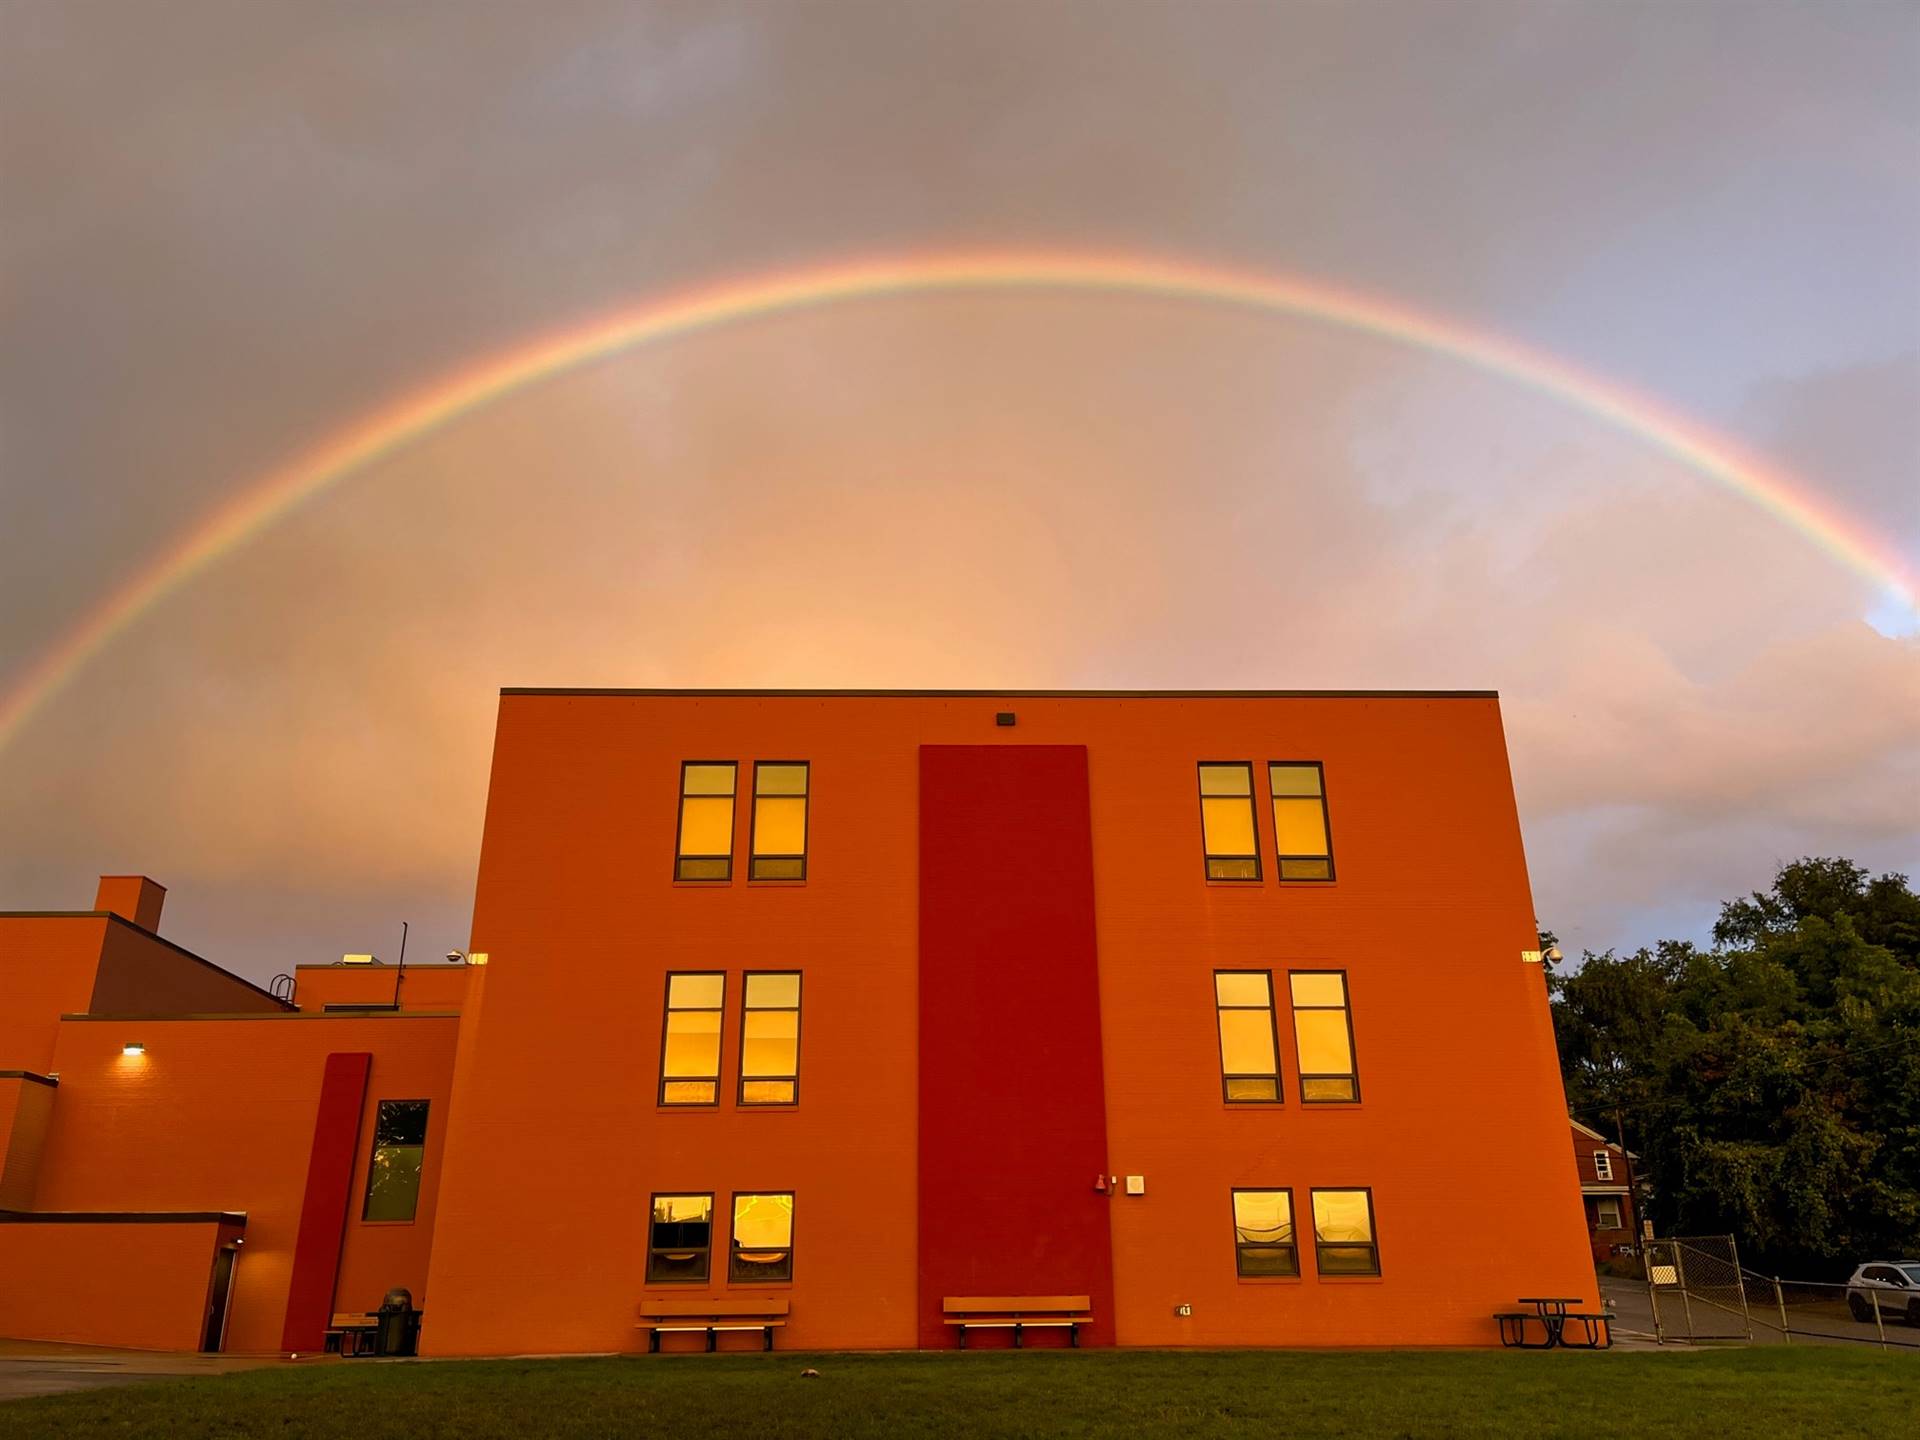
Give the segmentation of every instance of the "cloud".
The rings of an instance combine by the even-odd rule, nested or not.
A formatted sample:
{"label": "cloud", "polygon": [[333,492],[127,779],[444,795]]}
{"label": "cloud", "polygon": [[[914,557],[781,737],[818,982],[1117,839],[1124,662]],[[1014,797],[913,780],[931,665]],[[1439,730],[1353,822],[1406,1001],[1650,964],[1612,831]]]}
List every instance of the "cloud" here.
{"label": "cloud", "polygon": [[[343,485],[155,611],[3,758],[28,783],[0,799],[0,824],[35,833],[31,879],[112,867],[158,869],[177,892],[247,897],[231,914],[180,912],[274,965],[372,941],[308,929],[333,894],[360,930],[409,903],[457,927],[477,848],[495,689],[502,685],[1497,687],[1504,689],[1519,793],[1528,819],[1578,843],[1536,845],[1536,890],[1563,934],[1615,932],[1632,909],[1670,898],[1674,884],[1636,861],[1672,835],[1711,831],[1753,882],[1772,856],[1740,841],[1743,826],[1861,854],[1898,844],[1900,778],[1913,770],[1914,652],[1847,619],[1849,588],[1823,556],[1727,494],[1595,427],[1528,429],[1487,450],[1512,397],[1490,382],[1455,390],[1451,426],[1421,426],[1427,449],[1380,445],[1382,400],[1433,382],[1428,362],[1346,336],[1160,303],[979,297],[851,307],[631,356],[495,407]],[[233,917],[274,915],[282,896],[286,933],[247,932]]]}
{"label": "cloud", "polygon": [[[1543,916],[1609,942],[1763,882],[1773,859],[1812,849],[1893,865],[1913,856],[1913,650],[1858,625],[1871,596],[1800,538],[1592,419],[1459,367],[1300,323],[1145,301],[1025,296],[903,301],[764,322],[610,362],[496,406],[339,488],[153,611],[0,758],[0,904],[77,904],[100,869],[159,869],[186,937],[234,946],[249,974],[368,945],[397,910],[454,946],[472,878],[496,688],[504,683],[1500,687]],[[15,5],[0,68],[5,350],[0,352],[0,675],[11,675],[135,563],[274,464],[391,394],[521,338],[691,280],[911,246],[1064,243],[1167,251],[1323,276],[1462,315],[1648,388],[1746,434],[1887,535],[1916,534],[1911,355],[1916,229],[1904,15],[1834,25],[1800,12],[1663,15],[1657,45],[1606,6],[1104,7],[807,5],[197,6]]]}

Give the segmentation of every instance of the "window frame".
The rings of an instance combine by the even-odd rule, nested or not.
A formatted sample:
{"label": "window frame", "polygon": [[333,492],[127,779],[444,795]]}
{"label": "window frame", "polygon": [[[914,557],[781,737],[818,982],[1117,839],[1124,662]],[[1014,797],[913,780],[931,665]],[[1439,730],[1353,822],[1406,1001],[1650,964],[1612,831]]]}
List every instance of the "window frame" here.
{"label": "window frame", "polygon": [[[804,760],[755,760],[753,763],[747,880],[751,883],[802,883],[808,879],[811,821],[811,762]],[[759,790],[760,771],[764,767],[797,767],[804,771],[806,787],[798,797],[802,802],[802,849],[798,855],[782,854],[761,855],[757,849],[759,801],[762,797]],[[757,862],[764,860],[798,860],[800,873],[796,876],[760,876],[755,873]],[[765,798],[797,798],[788,795]]]}
{"label": "window frame", "polygon": [[[1291,969],[1286,972],[1289,983],[1289,1006],[1295,1017],[1294,1031],[1301,1103],[1321,1105],[1359,1104],[1363,1094],[1358,1075],[1357,1045],[1354,1032],[1351,989],[1347,971],[1343,969]],[[1300,1010],[1326,1011],[1336,1007],[1320,1005],[1299,1005],[1294,998],[1292,982],[1295,975],[1337,975],[1340,979],[1344,1003],[1340,1008],[1344,1014],[1350,1072],[1346,1074],[1319,1072],[1309,1073],[1305,1070],[1304,1053],[1301,1049],[1297,1016]],[[1352,1087],[1352,1096],[1340,1099],[1317,1099],[1307,1096],[1307,1081],[1311,1080],[1350,1080]]]}
{"label": "window frame", "polygon": [[[425,1157],[432,1102],[429,1097],[389,1097],[375,1100],[373,1142],[367,1152],[368,1162],[360,1223],[374,1225],[409,1225],[417,1223],[421,1194],[424,1187]],[[414,1105],[425,1107],[421,1130],[419,1170],[415,1178],[410,1212],[404,1217],[372,1217],[367,1213],[373,1201],[377,1159],[382,1148],[413,1148],[409,1146],[383,1146],[380,1140],[380,1113],[388,1105]]]}
{"label": "window frame", "polygon": [[[1298,1235],[1298,1215],[1292,1186],[1236,1186],[1230,1188],[1230,1218],[1234,1241],[1236,1278],[1244,1280],[1297,1280],[1303,1278]],[[1284,1194],[1287,1198],[1287,1210],[1294,1237],[1291,1242],[1250,1242],[1241,1240],[1237,1209],[1237,1197],[1242,1194]],[[1248,1249],[1289,1252],[1293,1267],[1291,1274],[1251,1273],[1244,1268],[1244,1252]]]}
{"label": "window frame", "polygon": [[1592,1153],[1596,1179],[1611,1181],[1613,1178],[1611,1156],[1606,1150],[1597,1150]]}
{"label": "window frame", "polygon": [[[1619,1197],[1611,1196],[1603,1196],[1595,1198],[1595,1207],[1594,1230],[1625,1230],[1625,1224],[1623,1208]],[[1607,1223],[1606,1212],[1607,1207],[1612,1207],[1612,1224]]]}
{"label": "window frame", "polygon": [[[643,1284],[648,1285],[709,1285],[712,1271],[711,1258],[713,1234],[715,1192],[709,1191],[675,1190],[649,1193],[647,1221],[648,1230]],[[654,1270],[654,1257],[657,1251],[672,1248],[659,1246],[654,1243],[655,1207],[658,1200],[662,1198],[687,1198],[704,1197],[708,1203],[708,1243],[704,1249],[705,1263],[699,1276],[677,1277],[656,1277]]]}
{"label": "window frame", "polygon": [[[1221,1094],[1223,1103],[1230,1105],[1284,1105],[1284,1062],[1277,1029],[1276,998],[1272,971],[1252,968],[1228,968],[1212,970],[1211,981],[1215,1020],[1216,1051],[1221,1073]],[[1242,1072],[1228,1073],[1221,1016],[1225,1010],[1251,1011],[1261,1007],[1246,1005],[1225,1005],[1219,999],[1219,978],[1224,975],[1259,975],[1266,978],[1269,998],[1265,1008],[1269,1023],[1274,1066],[1271,1076]],[[1235,1080],[1264,1080],[1270,1078],[1274,1083],[1274,1095],[1270,1098],[1236,1098],[1231,1093],[1231,1082]]]}
{"label": "window frame", "polygon": [[[733,876],[733,851],[737,846],[738,768],[738,760],[682,760],[676,804],[676,827],[673,874],[674,884],[715,885],[731,883]],[[731,805],[728,841],[729,849],[725,855],[687,855],[682,852],[686,801],[690,798],[686,787],[689,769],[698,767],[726,767],[733,771],[733,787],[729,797]],[[703,861],[724,860],[726,869],[724,874],[717,876],[684,876],[681,871],[682,864],[689,860]],[[700,796],[695,798],[719,798],[710,796]]]}
{"label": "window frame", "polygon": [[[735,1191],[730,1193],[726,1283],[730,1285],[791,1284],[794,1279],[795,1232],[797,1228],[795,1193],[792,1189]],[[738,1200],[744,1199],[786,1196],[789,1202],[788,1213],[789,1231],[785,1248],[786,1258],[786,1273],[780,1277],[735,1277],[734,1263],[737,1246]]]}
{"label": "window frame", "polygon": [[[1196,784],[1200,803],[1203,873],[1209,884],[1245,885],[1263,883],[1264,869],[1260,848],[1259,810],[1255,782],[1255,762],[1248,760],[1201,760],[1196,762]],[[1237,768],[1245,770],[1247,777],[1246,799],[1253,850],[1252,854],[1215,854],[1208,849],[1206,817],[1207,799],[1235,799],[1240,797],[1219,795],[1209,796],[1204,787],[1203,772],[1210,768]],[[1253,874],[1245,876],[1215,876],[1212,864],[1216,861],[1252,861]]]}
{"label": "window frame", "polygon": [[[723,970],[670,971],[665,974],[656,1102],[658,1107],[668,1109],[715,1109],[720,1105],[720,1083],[724,1067],[724,1024],[727,972]],[[665,1091],[670,1078],[667,1074],[667,1045],[672,1014],[676,1013],[671,1000],[673,981],[677,976],[696,977],[719,977],[722,985],[721,1001],[717,1007],[683,1007],[683,1013],[715,1013],[719,1018],[716,1046],[715,1071],[710,1078],[713,1086],[713,1099],[704,1101],[668,1100]],[[704,1080],[710,1077],[671,1076],[675,1083]]]}
{"label": "window frame", "polygon": [[[1314,1234],[1316,1274],[1321,1279],[1376,1278],[1383,1275],[1381,1262],[1376,1209],[1371,1186],[1321,1186],[1309,1190],[1310,1211],[1309,1218]],[[1319,1234],[1317,1210],[1313,1206],[1314,1198],[1322,1194],[1356,1194],[1366,1196],[1369,1239],[1363,1246],[1371,1252],[1372,1268],[1367,1270],[1326,1270],[1322,1264],[1322,1253],[1325,1248],[1346,1249],[1362,1248],[1363,1242],[1347,1241],[1321,1241]]]}
{"label": "window frame", "polygon": [[[1299,760],[1279,759],[1267,761],[1268,777],[1269,819],[1274,825],[1276,880],[1284,884],[1332,884],[1337,878],[1337,868],[1335,860],[1324,762],[1319,760]],[[1311,768],[1317,772],[1320,807],[1325,850],[1324,855],[1285,855],[1281,854],[1278,817],[1274,810],[1274,802],[1281,799],[1304,799],[1312,797],[1275,795],[1273,789],[1273,772],[1275,768]],[[1287,876],[1286,863],[1290,860],[1324,861],[1327,873],[1323,876]]]}
{"label": "window frame", "polygon": [[[736,1106],[751,1109],[791,1109],[799,1105],[799,1074],[804,1005],[804,972],[799,969],[785,970],[751,970],[743,972],[740,1005],[740,1047],[736,1096]],[[791,975],[796,980],[796,1002],[792,1007],[764,1006],[755,1008],[766,1013],[792,1013],[795,1017],[793,1069],[791,1075],[748,1075],[746,1068],[748,998],[751,978],[756,975],[779,976]],[[764,1081],[790,1081],[793,1087],[793,1099],[784,1101],[767,1101],[747,1100],[745,1092],[749,1080]],[[780,1194],[786,1191],[756,1192],[750,1194]]]}

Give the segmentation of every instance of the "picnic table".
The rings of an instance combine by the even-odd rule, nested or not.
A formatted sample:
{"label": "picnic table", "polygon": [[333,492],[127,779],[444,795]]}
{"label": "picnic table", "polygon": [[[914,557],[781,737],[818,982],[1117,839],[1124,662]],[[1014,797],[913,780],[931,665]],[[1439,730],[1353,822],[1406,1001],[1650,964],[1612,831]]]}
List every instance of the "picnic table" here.
{"label": "picnic table", "polygon": [[[1602,1313],[1575,1311],[1569,1308],[1582,1302],[1580,1296],[1518,1297],[1515,1304],[1534,1307],[1531,1311],[1496,1313],[1503,1347],[1549,1349],[1559,1347],[1596,1349],[1611,1348],[1610,1317]],[[1527,1328],[1530,1321],[1539,1323],[1543,1339],[1529,1340]],[[1580,1339],[1568,1338],[1567,1329],[1569,1321],[1578,1322],[1581,1329]]]}

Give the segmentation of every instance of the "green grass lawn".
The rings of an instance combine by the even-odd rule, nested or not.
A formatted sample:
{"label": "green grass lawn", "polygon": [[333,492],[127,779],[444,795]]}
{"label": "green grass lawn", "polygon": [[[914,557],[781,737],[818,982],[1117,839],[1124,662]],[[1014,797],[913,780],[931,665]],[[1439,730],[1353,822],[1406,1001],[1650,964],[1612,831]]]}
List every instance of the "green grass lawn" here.
{"label": "green grass lawn", "polygon": [[612,1435],[797,1437],[1062,1436],[1582,1436],[1626,1435],[1883,1437],[1910,1432],[1920,1400],[1920,1357],[1833,1348],[1770,1347],[1700,1353],[1304,1352],[1146,1352],[674,1356],[574,1360],[326,1364],[181,1380],[0,1404],[0,1440],[31,1436],[507,1437]]}

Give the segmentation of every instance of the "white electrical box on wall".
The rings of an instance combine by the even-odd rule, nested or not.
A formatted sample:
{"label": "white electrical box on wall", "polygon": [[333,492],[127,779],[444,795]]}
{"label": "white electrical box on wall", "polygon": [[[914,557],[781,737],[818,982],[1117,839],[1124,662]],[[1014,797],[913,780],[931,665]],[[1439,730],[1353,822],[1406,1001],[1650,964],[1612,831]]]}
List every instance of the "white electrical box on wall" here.
{"label": "white electrical box on wall", "polygon": [[1145,1191],[1144,1177],[1140,1175],[1128,1175],[1125,1179],[1125,1193],[1129,1195],[1143,1195]]}

